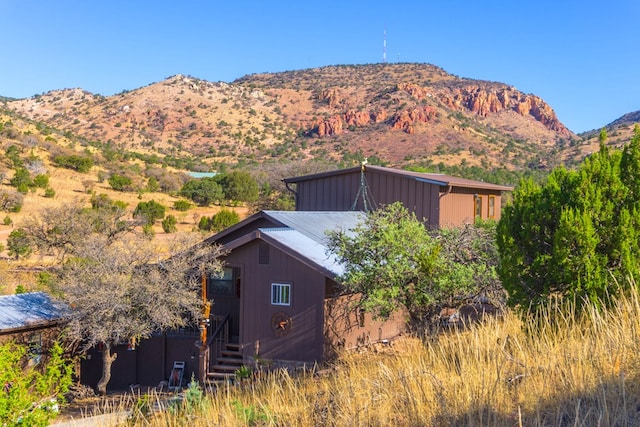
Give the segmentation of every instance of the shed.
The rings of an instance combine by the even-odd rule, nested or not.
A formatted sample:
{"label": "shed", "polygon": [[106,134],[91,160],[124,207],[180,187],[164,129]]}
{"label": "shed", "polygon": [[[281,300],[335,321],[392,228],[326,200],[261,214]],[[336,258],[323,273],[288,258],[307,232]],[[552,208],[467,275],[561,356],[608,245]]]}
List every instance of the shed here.
{"label": "shed", "polygon": [[327,211],[370,210],[399,201],[418,218],[425,221],[432,228],[456,226],[474,222],[478,218],[499,220],[501,212],[502,192],[513,190],[513,187],[494,184],[436,173],[425,173],[408,171],[376,166],[362,165],[362,166],[284,179],[285,184],[295,195],[295,206],[297,211]]}

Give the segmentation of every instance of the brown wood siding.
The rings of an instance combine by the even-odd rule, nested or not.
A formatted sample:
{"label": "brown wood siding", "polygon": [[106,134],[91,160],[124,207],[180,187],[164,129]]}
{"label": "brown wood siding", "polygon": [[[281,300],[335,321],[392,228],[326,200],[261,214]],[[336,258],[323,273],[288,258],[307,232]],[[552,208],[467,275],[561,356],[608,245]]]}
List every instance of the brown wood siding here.
{"label": "brown wood siding", "polygon": [[[335,176],[330,176],[308,181],[302,181],[296,184],[296,210],[301,211],[350,211],[358,194],[360,174],[353,173]],[[355,208],[362,211],[363,207],[361,199]]]}
{"label": "brown wood siding", "polygon": [[[258,265],[258,242],[256,241],[234,250],[227,258],[228,262],[238,265],[243,265],[243,285],[240,312],[240,341],[244,356],[251,357],[255,355],[255,350],[259,347],[259,356],[267,359],[312,362],[321,360],[323,348],[323,316],[324,276],[272,246],[270,252],[270,261],[268,265]],[[271,305],[271,283],[280,283],[291,284],[291,306]],[[281,311],[285,312],[293,318],[291,330],[284,336],[277,336],[271,328],[271,317]]]}
{"label": "brown wood siding", "polygon": [[[371,204],[379,207],[400,201],[420,219],[427,219],[430,226],[437,226],[439,221],[438,186],[403,176],[372,171],[368,171],[365,176]],[[307,181],[302,181],[297,184],[296,210],[303,211],[342,211],[351,210],[358,194],[360,187],[360,172],[329,176]],[[364,210],[362,198],[358,198],[356,210]]]}
{"label": "brown wood siding", "polygon": [[369,313],[365,313],[353,307],[353,303],[357,301],[358,295],[353,294],[337,297],[328,297],[324,303],[325,321],[324,327],[325,347],[324,358],[328,359],[334,357],[339,349],[344,348],[351,349],[356,347],[386,340],[392,340],[406,331],[406,312],[400,311],[393,314],[385,321],[374,320],[373,316]]}
{"label": "brown wood siding", "polygon": [[482,202],[481,219],[488,219],[488,200],[490,195],[495,196],[495,206],[494,219],[500,219],[500,209],[501,197],[499,191],[480,190],[465,188],[453,188],[450,193],[443,192],[440,201],[440,227],[451,227],[460,226],[466,223],[473,223],[475,220],[475,197],[481,198]]}

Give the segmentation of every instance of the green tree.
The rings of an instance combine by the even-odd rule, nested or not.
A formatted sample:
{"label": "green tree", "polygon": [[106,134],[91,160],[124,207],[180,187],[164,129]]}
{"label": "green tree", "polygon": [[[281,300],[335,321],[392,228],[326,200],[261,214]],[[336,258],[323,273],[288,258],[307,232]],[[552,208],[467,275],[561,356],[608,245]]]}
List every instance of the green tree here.
{"label": "green tree", "polygon": [[401,307],[406,307],[412,324],[422,329],[442,304],[460,291],[464,292],[466,285],[462,286],[446,274],[446,265],[441,255],[442,247],[438,241],[429,235],[424,224],[398,202],[368,214],[362,223],[351,231],[347,230],[329,233],[329,248],[344,265],[344,272],[338,279],[344,286],[346,292],[356,293],[360,295],[359,306],[377,317],[386,318]]}
{"label": "green tree", "polygon": [[216,232],[221,231],[239,222],[240,220],[238,213],[232,210],[222,208],[218,213],[213,215],[207,225],[209,230]]}
{"label": "green tree", "polygon": [[34,177],[33,181],[33,185],[36,187],[41,188],[47,188],[49,183],[49,176],[46,174],[39,174]]}
{"label": "green tree", "polygon": [[201,179],[194,179],[189,181],[184,184],[179,193],[182,196],[190,199],[200,206],[208,206],[223,199],[224,195],[222,188],[213,178],[206,177]]}
{"label": "green tree", "polygon": [[152,225],[156,222],[154,221],[164,218],[166,209],[165,206],[159,203],[154,200],[151,200],[147,202],[140,202],[136,207],[133,213],[134,218],[140,218],[144,220],[146,225]]}
{"label": "green tree", "polygon": [[639,231],[640,223],[640,191],[637,173],[640,169],[640,131],[623,151],[610,151],[602,142],[599,151],[588,157],[576,171],[569,171],[559,168],[555,169],[543,184],[536,184],[531,181],[522,181],[514,193],[512,203],[505,207],[497,230],[497,242],[501,258],[500,277],[509,294],[510,304],[517,305],[539,304],[552,294],[601,302],[618,292],[620,287],[628,286],[630,277],[638,277],[640,253]]}
{"label": "green tree", "polygon": [[16,260],[22,257],[27,257],[31,254],[32,250],[32,240],[26,231],[22,227],[14,230],[9,234],[7,242],[8,250],[8,254],[11,256],[15,256]]}
{"label": "green tree", "polygon": [[259,187],[256,181],[249,173],[240,171],[235,171],[230,173],[216,176],[215,179],[220,185],[224,194],[224,199],[243,202],[252,202],[258,199],[259,193]]}
{"label": "green tree", "polygon": [[0,344],[0,387],[4,387],[0,392],[0,426],[47,426],[56,415],[56,406],[64,401],[63,394],[67,392],[72,380],[72,366],[63,357],[62,347],[57,343],[53,345],[50,354],[44,366],[25,366],[25,361],[28,357],[27,348],[13,343]]}

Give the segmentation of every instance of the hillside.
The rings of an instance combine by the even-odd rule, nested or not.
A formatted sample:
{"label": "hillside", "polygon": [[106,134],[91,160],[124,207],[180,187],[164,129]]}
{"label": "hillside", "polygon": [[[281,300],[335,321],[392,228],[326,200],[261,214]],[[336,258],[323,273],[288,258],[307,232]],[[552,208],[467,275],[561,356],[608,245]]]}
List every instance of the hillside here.
{"label": "hillside", "polygon": [[480,165],[487,168],[502,166],[511,169],[548,167],[556,151],[578,139],[557,118],[552,108],[537,96],[523,93],[506,84],[460,78],[430,64],[374,64],[337,66],[269,74],[248,75],[231,83],[214,83],[179,74],[144,87],[107,97],[77,89],[56,90],[27,99],[6,102],[7,108],[38,123],[70,133],[90,142],[108,144],[148,155],[191,158],[191,168],[202,170],[218,169],[221,165],[291,159],[330,158],[336,161],[348,161],[366,156],[391,166],[413,164]]}

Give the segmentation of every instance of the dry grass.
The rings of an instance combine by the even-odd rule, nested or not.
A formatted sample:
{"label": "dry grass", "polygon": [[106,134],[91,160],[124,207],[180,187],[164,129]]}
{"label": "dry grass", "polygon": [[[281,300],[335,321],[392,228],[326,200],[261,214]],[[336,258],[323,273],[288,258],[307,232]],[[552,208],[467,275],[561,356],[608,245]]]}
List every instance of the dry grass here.
{"label": "dry grass", "polygon": [[426,342],[413,338],[399,340],[389,347],[371,348],[367,351],[344,353],[328,371],[292,375],[284,371],[273,372],[262,378],[219,389],[205,399],[203,410],[178,413],[160,412],[146,421],[151,425],[229,426],[246,425],[309,426],[321,425],[332,426],[437,426],[444,425],[467,426],[610,426],[640,425],[640,355],[637,351],[640,331],[640,305],[637,293],[620,301],[614,308],[602,312],[589,308],[582,317],[569,307],[549,307],[537,320],[532,317],[523,320],[508,312],[503,319],[491,319],[462,331],[451,331]]}

